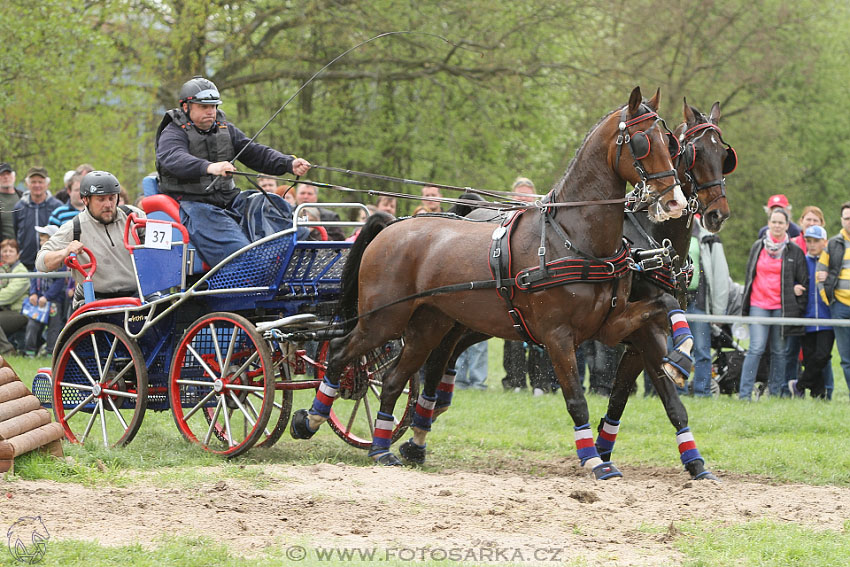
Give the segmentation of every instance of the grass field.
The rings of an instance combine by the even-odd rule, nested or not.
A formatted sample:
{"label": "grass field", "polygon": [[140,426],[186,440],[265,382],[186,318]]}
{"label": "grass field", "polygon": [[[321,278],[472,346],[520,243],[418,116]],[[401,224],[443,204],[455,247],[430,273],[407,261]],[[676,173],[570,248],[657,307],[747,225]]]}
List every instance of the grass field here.
{"label": "grass field", "polygon": [[[833,402],[766,398],[756,403],[742,403],[733,398],[707,399],[684,398],[697,442],[709,468],[721,475],[738,475],[776,482],[850,487],[850,405],[842,374],[835,359],[836,390]],[[144,471],[157,485],[189,487],[212,477],[234,479],[259,488],[264,485],[263,465],[270,463],[314,464],[343,462],[353,466],[372,466],[364,452],[345,445],[326,426],[309,444],[295,444],[285,437],[272,449],[254,449],[244,457],[228,463],[209,455],[182,440],[168,412],[148,413],[138,436],[126,449],[114,450],[66,445],[66,460],[58,460],[36,453],[17,459],[15,474],[6,481],[43,479],[94,486],[131,486],[136,472]],[[508,460],[527,463],[527,475],[547,475],[546,463],[576,455],[571,424],[561,394],[534,397],[529,393],[506,393],[501,390],[501,341],[490,341],[488,391],[458,391],[451,411],[440,418],[429,439],[430,463],[422,470],[435,473],[445,469],[487,471]],[[850,511],[842,531],[820,530],[759,520],[733,525],[718,525],[702,522],[677,524],[674,546],[689,559],[686,565],[837,565],[850,556]],[[214,542],[192,539],[114,548],[88,542],[62,541],[53,543],[44,565],[281,565],[280,555],[273,549],[247,559]],[[628,402],[613,459],[622,468],[646,466],[681,470],[673,428],[657,398],[644,398],[640,392]],[[10,363],[25,381],[31,381],[37,367],[48,364],[48,360],[10,359]],[[603,416],[607,400],[591,394],[588,399],[592,426]],[[309,392],[296,392],[294,408],[307,407],[313,397]],[[10,554],[0,552],[0,565],[15,564]],[[325,561],[321,564],[344,565],[352,561]],[[647,530],[666,529],[648,524]],[[439,565],[458,565],[448,560]]]}

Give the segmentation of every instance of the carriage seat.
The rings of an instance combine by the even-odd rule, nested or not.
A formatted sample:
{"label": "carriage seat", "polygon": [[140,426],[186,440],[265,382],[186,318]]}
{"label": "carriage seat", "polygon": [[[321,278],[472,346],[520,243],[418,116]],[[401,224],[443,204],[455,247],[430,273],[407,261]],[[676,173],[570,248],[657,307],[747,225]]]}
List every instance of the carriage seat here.
{"label": "carriage seat", "polygon": [[[149,219],[175,222],[180,224],[180,210],[179,203],[174,199],[164,194],[157,194],[144,197],[141,201],[141,207]],[[208,271],[210,268],[200,257],[194,245],[190,242],[187,248],[188,259],[188,266],[187,275],[201,274]],[[182,238],[178,229],[174,228],[172,237],[175,241]]]}

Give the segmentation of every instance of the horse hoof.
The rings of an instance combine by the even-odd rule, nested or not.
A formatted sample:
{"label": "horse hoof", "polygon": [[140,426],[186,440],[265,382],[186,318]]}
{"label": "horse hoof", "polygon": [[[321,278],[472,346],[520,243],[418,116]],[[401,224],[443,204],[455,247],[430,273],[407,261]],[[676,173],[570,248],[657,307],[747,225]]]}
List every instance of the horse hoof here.
{"label": "horse hoof", "polygon": [[317,432],[309,429],[309,415],[307,410],[303,409],[299,409],[293,414],[290,425],[290,434],[293,439],[309,439]]}
{"label": "horse hoof", "polygon": [[720,482],[720,479],[714,475],[710,470],[705,470],[695,476],[692,476],[693,480],[712,480]]}
{"label": "horse hoof", "polygon": [[383,466],[403,466],[403,463],[392,453],[388,451],[375,455],[370,455],[374,460],[376,464]]}
{"label": "horse hoof", "polygon": [[424,465],[426,458],[426,446],[419,446],[411,439],[399,446],[399,452],[403,460],[416,465]]}
{"label": "horse hoof", "polygon": [[592,469],[592,471],[596,480],[607,480],[613,478],[623,477],[622,473],[610,462],[603,462]]}

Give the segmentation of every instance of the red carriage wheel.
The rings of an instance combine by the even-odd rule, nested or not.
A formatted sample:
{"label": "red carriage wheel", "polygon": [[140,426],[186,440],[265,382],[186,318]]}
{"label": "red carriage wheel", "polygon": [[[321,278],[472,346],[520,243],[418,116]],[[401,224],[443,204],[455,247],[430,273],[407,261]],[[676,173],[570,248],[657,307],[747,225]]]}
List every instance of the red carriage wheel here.
{"label": "red carriage wheel", "polygon": [[[345,388],[350,380],[354,383],[353,394],[350,398],[346,399],[341,396],[334,401],[328,422],[332,430],[348,444],[365,450],[371,446],[375,419],[380,408],[380,398],[385,374],[391,369],[401,352],[401,342],[393,341],[368,353],[355,368],[349,366],[341,379],[341,390]],[[418,378],[415,374],[410,379],[400,398],[405,401],[400,417],[397,413],[392,437],[393,443],[403,436],[409,425],[418,397]],[[319,345],[317,360],[319,364],[316,374],[317,379],[323,380],[328,356],[328,340]]]}
{"label": "red carriage wheel", "polygon": [[148,377],[144,358],[137,344],[119,327],[113,324],[96,322],[82,326],[58,347],[53,369],[53,406],[57,421],[62,425],[69,440],[76,443],[101,442],[108,447],[118,447],[128,444],[138,432],[147,406]]}
{"label": "red carriage wheel", "polygon": [[250,321],[239,315],[224,312],[205,315],[197,320],[189,327],[177,346],[169,377],[169,393],[172,413],[178,428],[187,440],[200,444],[207,451],[232,457],[242,454],[269,433],[267,426],[275,402],[274,365],[267,344]]}
{"label": "red carriage wheel", "polygon": [[[292,390],[276,390],[269,419],[262,438],[256,443],[255,447],[269,447],[275,444],[286,430],[288,425],[292,409],[293,398],[293,394]],[[284,360],[277,360],[279,371],[277,377],[277,381],[288,381],[291,379],[288,363]]]}

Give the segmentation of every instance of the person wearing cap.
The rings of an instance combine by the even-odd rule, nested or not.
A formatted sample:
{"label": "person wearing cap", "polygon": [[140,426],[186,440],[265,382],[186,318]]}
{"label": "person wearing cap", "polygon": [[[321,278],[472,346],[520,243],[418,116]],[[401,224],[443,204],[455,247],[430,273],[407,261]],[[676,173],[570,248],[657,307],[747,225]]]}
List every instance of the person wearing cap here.
{"label": "person wearing cap", "polygon": [[68,187],[68,198],[67,202],[54,210],[49,219],[48,224],[58,227],[78,215],[85,207],[80,194],[80,187],[83,175],[74,173]]}
{"label": "person wearing cap", "polygon": [[[783,193],[770,196],[764,208],[764,210],[769,219],[770,214],[774,209],[779,208],[785,210],[790,220],[792,206],[791,206],[787,197]],[[787,231],[790,238],[795,238],[801,235],[802,231],[799,226],[792,221],[790,221],[788,225],[788,229]],[[758,236],[759,238],[763,238],[768,230],[768,226],[766,225],[760,229]]]}
{"label": "person wearing cap", "polygon": [[[65,321],[65,304],[67,285],[67,280],[63,278],[35,278],[30,280],[29,295],[23,302],[42,308],[49,308],[47,324],[32,318],[27,319],[25,338],[25,355],[29,357],[34,356],[39,346],[39,340],[45,325],[47,326],[47,336],[42,352],[51,354]],[[35,226],[41,247],[60,229],[57,225]]]}
{"label": "person wearing cap", "polygon": [[[71,221],[64,224],[57,231],[43,246],[36,259],[37,270],[46,272],[54,271],[62,267],[64,259],[72,253],[79,254],[83,247],[88,248],[95,257],[98,266],[92,278],[96,299],[138,296],[138,285],[131,257],[122,240],[128,216],[132,211],[139,218],[146,217],[140,209],[127,205],[118,206],[119,182],[111,173],[103,171],[92,171],[82,178],[80,190],[85,209]],[[79,307],[83,298],[82,284],[83,276],[75,270],[73,274],[77,284],[74,297],[74,308]],[[89,262],[83,252],[80,262]]]}
{"label": "person wearing cap", "polygon": [[15,237],[13,210],[21,195],[15,186],[16,176],[14,168],[10,163],[2,162],[0,165],[0,239],[14,239]]}
{"label": "person wearing cap", "polygon": [[[813,398],[825,398],[824,368],[830,363],[834,340],[833,328],[829,326],[807,325],[802,340],[803,362],[804,369],[801,378],[788,380],[788,389],[793,397],[802,397],[808,388]],[[813,224],[807,227],[804,232],[807,248],[806,259],[809,275],[809,283],[807,293],[807,303],[804,317],[816,319],[830,319],[830,310],[820,293],[823,284],[817,282],[818,259],[826,247],[827,239],[826,230],[821,226]]]}
{"label": "person wearing cap", "polygon": [[[829,306],[831,319],[850,319],[850,244],[850,200],[842,204],[840,208],[840,216],[842,228],[839,233],[828,240],[826,248],[818,260],[817,282],[823,284],[822,297]],[[848,388],[850,388],[850,327],[834,326],[833,331],[840,358],[840,362]]]}
{"label": "person wearing cap", "polygon": [[13,214],[16,239],[20,248],[20,259],[29,271],[34,271],[35,259],[38,249],[38,241],[36,237],[35,227],[48,224],[50,216],[55,209],[63,204],[52,196],[48,190],[50,179],[45,168],[36,166],[29,169],[25,180],[27,190],[14,207]]}
{"label": "person wearing cap", "polygon": [[286,154],[252,141],[226,118],[218,106],[222,103],[219,92],[214,83],[202,77],[196,77],[184,83],[179,92],[178,108],[167,111],[157,131],[155,142],[156,164],[160,192],[170,196],[180,202],[180,221],[188,230],[191,240],[206,263],[213,266],[232,253],[248,244],[249,240],[240,227],[240,215],[230,208],[239,191],[229,173],[237,170],[232,161],[238,157],[239,161],[255,171],[277,176],[289,173],[300,176],[309,172],[310,164],[307,160]]}
{"label": "person wearing cap", "polygon": [[[792,242],[798,245],[807,254],[807,244],[804,235],[807,228],[813,225],[825,227],[825,218],[821,209],[815,206],[805,206],[797,222],[798,222],[801,232],[796,238],[792,238]],[[795,336],[787,337],[786,366],[786,376],[790,380],[794,378],[799,379],[801,375],[800,356],[803,336]],[[823,371],[826,388],[830,398],[833,387],[832,365],[826,365]],[[789,390],[788,394],[792,394]]]}

